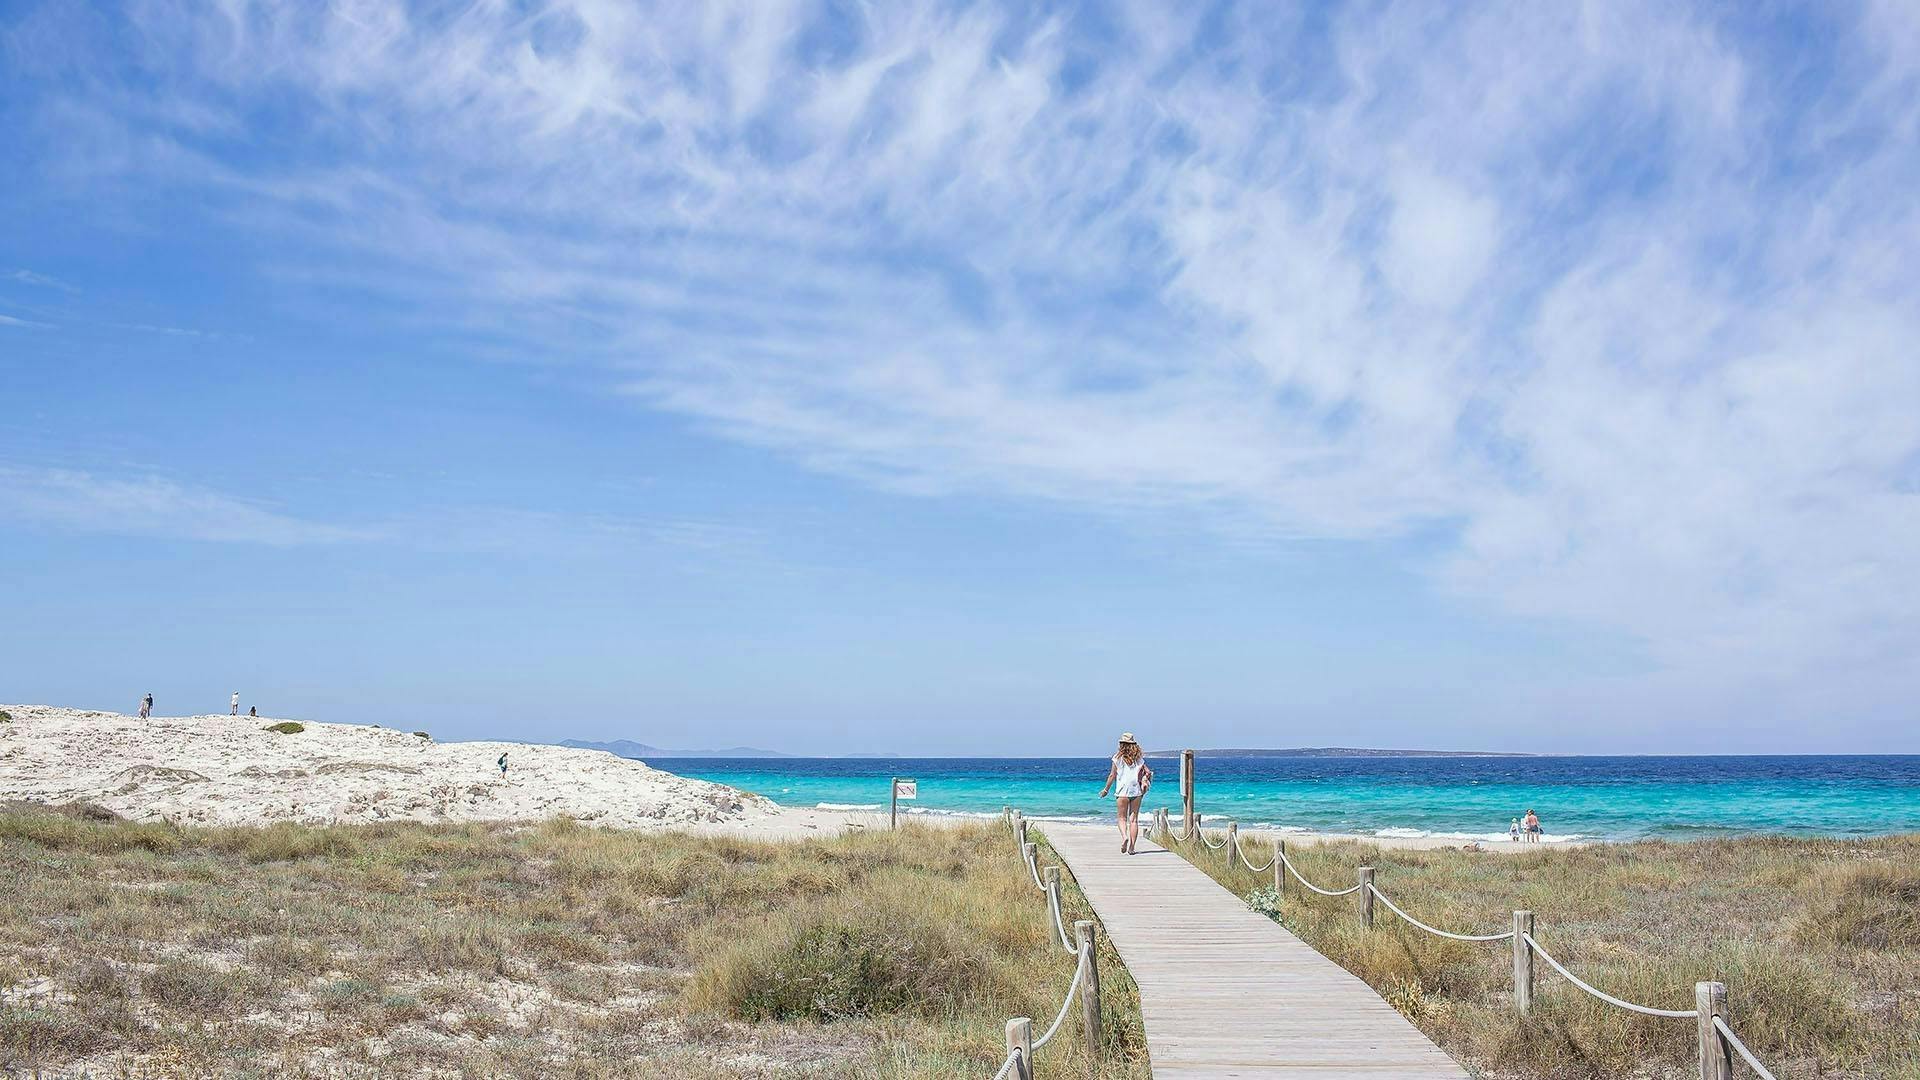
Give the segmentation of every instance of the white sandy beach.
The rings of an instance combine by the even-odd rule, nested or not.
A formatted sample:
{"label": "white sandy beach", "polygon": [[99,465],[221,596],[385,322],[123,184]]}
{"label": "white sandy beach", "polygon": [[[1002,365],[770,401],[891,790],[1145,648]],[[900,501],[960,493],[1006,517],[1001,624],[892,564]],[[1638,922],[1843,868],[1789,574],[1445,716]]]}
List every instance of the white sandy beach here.
{"label": "white sandy beach", "polygon": [[[0,705],[14,720],[0,725],[0,799],[51,803],[92,802],[129,818],[206,825],[399,821],[531,821],[560,816],[598,825],[628,828],[687,827],[773,837],[814,834],[867,823],[855,815],[781,809],[763,797],[661,771],[602,751],[504,742],[436,742],[386,727],[301,721],[306,730],[287,735],[263,730],[277,718],[218,715],[152,718],[39,705]],[[507,753],[509,773],[502,779],[495,760]]]}

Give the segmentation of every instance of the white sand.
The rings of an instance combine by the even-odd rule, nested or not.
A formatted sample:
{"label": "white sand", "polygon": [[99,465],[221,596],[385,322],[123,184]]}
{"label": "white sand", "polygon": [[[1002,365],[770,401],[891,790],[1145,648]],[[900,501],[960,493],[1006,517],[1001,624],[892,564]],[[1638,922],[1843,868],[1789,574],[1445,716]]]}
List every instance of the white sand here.
{"label": "white sand", "polygon": [[[846,815],[821,815],[821,821],[798,819],[766,799],[717,784],[677,776],[602,751],[502,742],[432,742],[409,733],[371,726],[305,722],[300,734],[263,731],[275,718],[220,715],[152,718],[34,705],[0,705],[14,720],[0,726],[0,798],[56,803],[93,802],[129,818],[209,825],[394,821],[528,821],[561,816],[610,827],[716,827],[746,835],[797,835],[845,826]],[[502,751],[508,754],[509,773],[503,780],[495,763]]]}

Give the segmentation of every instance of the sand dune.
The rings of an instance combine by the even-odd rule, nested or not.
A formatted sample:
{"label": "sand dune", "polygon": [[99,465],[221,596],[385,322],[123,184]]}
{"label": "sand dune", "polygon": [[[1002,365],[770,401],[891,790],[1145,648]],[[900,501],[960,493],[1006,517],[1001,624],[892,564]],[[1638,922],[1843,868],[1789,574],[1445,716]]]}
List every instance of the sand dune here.
{"label": "sand dune", "polygon": [[[219,715],[152,718],[38,705],[0,705],[14,720],[0,725],[0,798],[57,803],[90,801],[130,818],[207,825],[260,824],[281,820],[305,823],[400,821],[519,821],[561,816],[613,827],[690,826],[781,829],[784,821],[772,801],[720,785],[681,777],[601,751],[501,742],[435,742],[407,732],[371,726],[304,722],[304,732],[284,734],[263,730],[276,719]],[[509,773],[503,780],[494,762],[503,751],[509,755]]]}

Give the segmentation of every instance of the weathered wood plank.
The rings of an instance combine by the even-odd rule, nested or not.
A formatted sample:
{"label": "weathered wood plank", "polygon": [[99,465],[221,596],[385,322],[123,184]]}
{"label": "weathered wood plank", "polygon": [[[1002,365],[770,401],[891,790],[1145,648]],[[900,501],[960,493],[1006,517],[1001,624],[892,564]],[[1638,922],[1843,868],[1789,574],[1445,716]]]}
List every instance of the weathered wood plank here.
{"label": "weathered wood plank", "polygon": [[1144,839],[1136,856],[1121,854],[1117,829],[1048,824],[1045,835],[1065,861],[1139,988],[1152,1075],[1160,1080],[1285,1080],[1310,1077],[1326,1080],[1465,1080],[1467,1073],[1359,979],[1310,948],[1278,924],[1258,914],[1189,863]]}

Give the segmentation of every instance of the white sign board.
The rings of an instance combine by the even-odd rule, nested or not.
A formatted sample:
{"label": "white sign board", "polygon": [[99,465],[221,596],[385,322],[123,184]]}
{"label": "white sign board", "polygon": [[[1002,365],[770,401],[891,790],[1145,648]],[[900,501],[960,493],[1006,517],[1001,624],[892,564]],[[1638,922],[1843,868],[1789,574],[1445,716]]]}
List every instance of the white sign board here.
{"label": "white sign board", "polygon": [[901,800],[917,800],[917,780],[895,780],[895,797]]}

